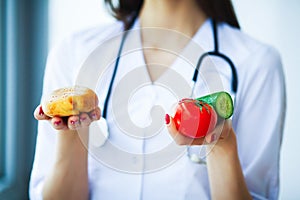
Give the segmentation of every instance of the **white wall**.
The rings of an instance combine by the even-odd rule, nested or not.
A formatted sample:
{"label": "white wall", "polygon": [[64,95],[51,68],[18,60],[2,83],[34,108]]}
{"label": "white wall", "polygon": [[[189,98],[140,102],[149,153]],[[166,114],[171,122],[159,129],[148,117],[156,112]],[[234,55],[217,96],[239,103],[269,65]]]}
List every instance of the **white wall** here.
{"label": "white wall", "polygon": [[53,47],[53,45],[57,43],[71,33],[79,30],[95,26],[100,23],[105,22],[109,22],[107,21],[114,20],[110,16],[106,11],[104,7],[104,0],[49,0],[49,48]]}
{"label": "white wall", "polygon": [[[300,19],[300,0],[233,0],[238,17],[243,30],[258,39],[274,46],[278,49],[282,56],[286,78],[288,105],[284,138],[282,146],[281,163],[281,186],[280,199],[300,199],[300,159],[298,155],[300,150],[300,130],[296,120],[300,113],[300,107],[297,102],[300,97],[300,67],[298,67],[300,60],[299,52],[300,40],[300,27],[297,19]],[[50,36],[49,40],[50,48],[56,43],[71,32],[84,28],[95,25],[102,22],[111,20],[103,9],[102,0],[50,0]]]}
{"label": "white wall", "polygon": [[276,47],[281,54],[286,77],[287,95],[287,114],[286,123],[282,147],[281,160],[281,186],[280,199],[300,199],[300,159],[299,155],[300,149],[300,128],[297,123],[300,111],[300,106],[297,101],[300,97],[300,65],[299,67],[300,61],[299,49],[300,43],[300,28],[298,19],[300,19],[300,0],[294,0],[234,0],[234,4],[243,30],[255,37]]}

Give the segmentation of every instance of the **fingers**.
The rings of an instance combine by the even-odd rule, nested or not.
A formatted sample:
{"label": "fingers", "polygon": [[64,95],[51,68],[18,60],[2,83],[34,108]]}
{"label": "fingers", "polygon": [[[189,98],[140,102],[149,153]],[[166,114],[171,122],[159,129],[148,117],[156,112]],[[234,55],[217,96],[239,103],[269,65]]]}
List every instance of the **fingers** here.
{"label": "fingers", "polygon": [[67,127],[71,130],[77,130],[81,128],[87,127],[94,121],[95,121],[99,120],[101,116],[101,112],[99,107],[98,107],[89,113],[82,113],[78,116],[70,116],[67,121]]}
{"label": "fingers", "polygon": [[180,133],[176,128],[176,126],[172,117],[167,114],[166,115],[165,117],[167,128],[171,136],[178,145],[202,145],[204,142],[204,138],[196,138],[196,139],[188,137]]}
{"label": "fingers", "polygon": [[229,135],[232,130],[232,121],[229,119],[227,119],[217,125],[215,129],[211,132],[207,134],[205,138],[206,142],[210,144],[216,142],[220,139],[224,139],[228,138]]}
{"label": "fingers", "polygon": [[45,115],[41,105],[40,105],[38,106],[37,106],[34,112],[34,115],[35,119],[40,120],[49,120],[50,118],[49,116]]}
{"label": "fingers", "polygon": [[92,121],[92,120],[88,114],[87,113],[83,113],[79,116],[79,120],[82,127],[86,127],[90,125]]}
{"label": "fingers", "polygon": [[80,128],[81,126],[79,119],[79,116],[75,115],[77,116],[70,116],[68,119],[67,124],[69,129],[71,130],[75,130]]}
{"label": "fingers", "polygon": [[172,136],[174,137],[175,136],[179,133],[178,132],[175,125],[173,118],[167,114],[166,113],[165,119],[167,127],[168,130],[171,135]]}
{"label": "fingers", "polygon": [[228,138],[229,135],[233,129],[232,126],[232,120],[228,119],[226,120],[225,120],[223,128],[221,132],[220,138],[224,139]]}
{"label": "fingers", "polygon": [[101,111],[99,107],[98,107],[89,113],[82,113],[78,116],[72,116],[64,118],[60,117],[52,117],[52,118],[46,115],[45,114],[43,110],[41,105],[40,105],[35,109],[34,114],[35,119],[40,120],[49,120],[53,128],[57,130],[64,130],[68,129],[72,130],[76,130],[84,127],[88,127],[92,122],[100,119],[101,115]]}
{"label": "fingers", "polygon": [[198,138],[194,139],[186,136],[180,133],[176,128],[176,126],[172,117],[167,114],[165,118],[168,131],[172,137],[178,145],[202,145],[206,143],[210,144],[215,143],[220,139],[224,140],[228,138],[233,129],[232,128],[232,121],[229,119],[222,122],[218,124],[214,130],[206,135],[205,138]]}
{"label": "fingers", "polygon": [[100,119],[101,115],[101,111],[99,107],[96,108],[92,111],[89,113],[89,117],[90,117],[92,121],[96,121]]}
{"label": "fingers", "polygon": [[65,121],[66,120],[62,120],[64,119],[60,117],[53,117],[50,121],[51,124],[54,129],[59,130],[64,130],[68,129],[68,127]]}
{"label": "fingers", "polygon": [[84,127],[88,127],[91,123],[92,121],[88,114],[86,113],[81,113],[83,114],[67,117],[69,118],[54,117],[51,120],[51,124],[55,130],[66,130],[68,129],[72,130],[76,130],[80,129]]}
{"label": "fingers", "polygon": [[184,138],[184,136],[179,133],[176,128],[173,118],[167,114],[166,113],[165,119],[168,131],[169,132],[171,136],[178,145],[184,145],[189,142]]}
{"label": "fingers", "polygon": [[50,122],[54,129],[59,130],[68,130],[66,129],[74,130],[78,130],[82,128],[90,126],[90,124],[94,121],[99,120],[101,116],[101,112],[99,107],[89,113],[81,113],[80,115],[76,115],[67,117],[57,117],[49,118],[50,120]]}

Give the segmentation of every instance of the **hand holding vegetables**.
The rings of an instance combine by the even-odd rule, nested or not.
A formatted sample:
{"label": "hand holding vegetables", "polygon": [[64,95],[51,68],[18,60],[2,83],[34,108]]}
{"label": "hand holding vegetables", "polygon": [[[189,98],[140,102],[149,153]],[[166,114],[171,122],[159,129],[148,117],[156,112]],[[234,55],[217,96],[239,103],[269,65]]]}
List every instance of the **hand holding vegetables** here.
{"label": "hand holding vegetables", "polygon": [[[233,113],[233,103],[231,97],[228,93],[222,91],[215,93],[202,97],[194,99],[184,99],[179,102],[176,108],[176,112],[173,120],[175,124],[177,130],[183,135],[190,138],[202,138],[204,137],[213,130],[214,130],[218,122],[218,121],[230,118]],[[166,120],[168,117],[166,115]]]}
{"label": "hand holding vegetables", "polygon": [[176,112],[174,116],[174,120],[177,130],[184,135],[193,138],[199,138],[204,137],[207,133],[212,131],[215,127],[217,122],[217,115],[213,107],[205,102],[192,99],[182,99],[178,104],[176,108]]}

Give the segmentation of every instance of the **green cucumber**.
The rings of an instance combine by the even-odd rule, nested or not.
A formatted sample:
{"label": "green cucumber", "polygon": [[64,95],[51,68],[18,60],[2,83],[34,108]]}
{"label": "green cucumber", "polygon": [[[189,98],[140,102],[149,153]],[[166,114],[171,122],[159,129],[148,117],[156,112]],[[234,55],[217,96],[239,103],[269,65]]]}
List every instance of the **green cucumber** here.
{"label": "green cucumber", "polygon": [[234,108],[233,103],[233,101],[231,97],[227,92],[221,91],[222,92],[218,92],[207,95],[202,97],[196,98],[196,100],[201,101],[202,101],[211,105],[215,110],[220,117],[226,119],[230,118],[232,116]]}

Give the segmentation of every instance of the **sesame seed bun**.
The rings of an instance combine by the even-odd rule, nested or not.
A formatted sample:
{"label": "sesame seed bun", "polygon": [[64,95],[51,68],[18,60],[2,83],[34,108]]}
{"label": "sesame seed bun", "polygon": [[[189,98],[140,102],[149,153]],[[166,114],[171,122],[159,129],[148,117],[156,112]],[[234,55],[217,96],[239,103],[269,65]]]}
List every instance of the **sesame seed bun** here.
{"label": "sesame seed bun", "polygon": [[42,106],[43,110],[46,115],[51,117],[58,116],[63,117],[67,116],[78,115],[83,112],[89,112],[95,109],[98,105],[98,98],[94,91],[88,88],[81,86],[74,86],[72,87],[68,87],[59,89],[52,92],[48,97],[44,98],[42,102]]}

